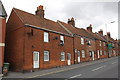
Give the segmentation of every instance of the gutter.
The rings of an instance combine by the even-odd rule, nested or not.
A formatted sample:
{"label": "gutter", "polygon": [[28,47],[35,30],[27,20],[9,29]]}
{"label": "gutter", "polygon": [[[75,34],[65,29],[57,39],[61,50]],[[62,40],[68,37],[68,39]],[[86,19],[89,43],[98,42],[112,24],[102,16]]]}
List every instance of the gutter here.
{"label": "gutter", "polygon": [[55,31],[43,28],[32,25],[28,24],[25,24],[26,27],[32,27],[33,28],[42,30],[51,32],[64,35],[67,36],[72,37],[74,37],[68,34],[66,34],[59,32]]}

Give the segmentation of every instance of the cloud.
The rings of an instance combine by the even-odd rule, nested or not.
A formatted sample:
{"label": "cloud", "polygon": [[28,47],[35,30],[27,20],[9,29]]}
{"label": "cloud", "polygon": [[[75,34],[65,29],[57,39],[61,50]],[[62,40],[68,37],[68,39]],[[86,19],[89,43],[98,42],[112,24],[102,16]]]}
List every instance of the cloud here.
{"label": "cloud", "polygon": [[[75,18],[76,26],[82,28],[80,27],[85,28],[91,24],[93,25],[94,30],[99,30],[97,29],[102,27],[98,27],[104,24],[112,21],[116,21],[117,23],[118,13],[118,3],[116,1],[118,1],[119,0],[33,0],[19,0],[2,0],[3,3],[8,14],[9,15],[12,9],[12,7],[16,7],[17,8],[34,14],[37,7],[37,6],[42,5],[46,6],[45,7],[45,17],[55,21],[60,20],[66,22],[67,22],[68,18],[74,17]],[[118,24],[114,25],[114,28],[117,30],[118,26],[116,25]],[[116,36],[118,35],[114,36],[112,37],[118,37]],[[113,29],[111,26],[111,30]],[[115,33],[117,34],[118,34],[117,32]],[[111,2],[113,1],[115,2]],[[110,31],[112,32],[114,31]]]}

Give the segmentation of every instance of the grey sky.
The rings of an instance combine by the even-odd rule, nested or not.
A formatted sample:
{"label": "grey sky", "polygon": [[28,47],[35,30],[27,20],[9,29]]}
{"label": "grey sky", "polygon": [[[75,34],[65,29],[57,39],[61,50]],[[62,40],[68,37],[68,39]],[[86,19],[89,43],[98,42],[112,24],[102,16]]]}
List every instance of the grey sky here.
{"label": "grey sky", "polygon": [[[29,12],[34,14],[37,6],[41,5],[45,6],[45,17],[55,21],[60,20],[66,22],[67,22],[68,18],[74,17],[75,18],[76,26],[77,27],[81,28],[85,28],[91,24],[93,25],[93,28],[94,32],[98,32],[98,30],[103,29],[104,31],[104,35],[106,32],[106,28],[104,24],[106,23],[107,25],[107,31],[110,31],[112,36],[114,39],[118,38],[118,1],[120,0],[33,0],[2,0],[3,3],[8,14],[9,15],[13,7]],[[116,22],[112,24],[108,24],[112,21],[116,21]]]}

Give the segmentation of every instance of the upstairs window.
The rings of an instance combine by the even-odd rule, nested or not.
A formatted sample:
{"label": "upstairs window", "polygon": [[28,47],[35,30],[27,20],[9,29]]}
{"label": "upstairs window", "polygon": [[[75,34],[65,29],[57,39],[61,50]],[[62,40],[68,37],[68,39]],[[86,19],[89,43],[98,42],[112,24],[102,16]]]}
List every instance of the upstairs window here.
{"label": "upstairs window", "polygon": [[81,38],[81,44],[84,45],[84,38]]}
{"label": "upstairs window", "polygon": [[100,46],[102,46],[102,42],[100,40]]}
{"label": "upstairs window", "polygon": [[60,38],[60,45],[63,46],[64,46],[64,36],[61,35]]}
{"label": "upstairs window", "polygon": [[49,42],[49,36],[48,32],[44,32],[44,42]]}
{"label": "upstairs window", "polygon": [[65,61],[65,52],[61,52],[61,61]]}
{"label": "upstairs window", "polygon": [[61,35],[60,37],[61,43],[62,41],[64,45],[64,36]]}
{"label": "upstairs window", "polygon": [[87,43],[87,45],[91,45],[91,42],[90,39]]}

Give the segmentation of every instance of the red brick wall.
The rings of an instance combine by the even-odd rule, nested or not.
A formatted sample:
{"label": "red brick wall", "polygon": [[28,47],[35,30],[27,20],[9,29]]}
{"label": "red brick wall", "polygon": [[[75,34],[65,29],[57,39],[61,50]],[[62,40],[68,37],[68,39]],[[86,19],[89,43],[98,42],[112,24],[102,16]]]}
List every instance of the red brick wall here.
{"label": "red brick wall", "polygon": [[23,48],[24,34],[24,28],[22,23],[19,18],[14,11],[10,14],[12,14],[9,19],[7,23],[7,27],[6,40],[5,55],[5,62],[9,62],[10,64],[10,68],[12,69],[16,69],[16,71],[22,70],[23,62]]}
{"label": "red brick wall", "polygon": [[[5,36],[6,24],[6,19],[4,18],[0,18],[0,43],[5,43]],[[0,67],[2,67],[4,62],[4,46],[0,46]]]}
{"label": "red brick wall", "polygon": [[[71,56],[71,61],[72,65],[74,62],[73,45],[73,39],[72,37],[64,36],[65,38],[65,42],[64,46],[59,46],[60,41],[60,35],[58,34],[49,32],[49,36],[50,42],[48,43],[44,43],[43,40],[44,36],[44,32],[43,30],[33,29],[33,36],[26,34],[32,29],[24,26],[22,22],[21,22],[19,18],[13,10],[7,24],[6,44],[5,57],[5,61],[10,63],[10,65],[11,69],[17,71],[28,70],[32,70],[33,68],[33,51],[39,51],[40,53],[40,69],[56,67],[56,66],[67,65],[67,53],[71,53],[72,57]],[[43,54],[44,50],[48,50],[50,53],[50,61],[48,62],[44,62],[43,59]],[[66,60],[64,61],[60,61],[60,56],[63,51],[66,53]],[[53,40],[57,35],[59,38],[58,40]],[[14,22],[15,21],[17,22]]]}
{"label": "red brick wall", "polygon": [[[78,36],[74,37],[74,48],[78,50],[76,51],[80,51],[81,62],[83,62],[88,61],[93,59],[90,58],[89,51],[96,51],[95,43],[94,40],[89,39],[85,38],[84,37],[85,44],[83,46],[81,43],[81,37],[76,37]],[[76,63],[78,63],[78,54],[76,52],[75,55]],[[81,51],[84,50],[85,52],[85,58],[82,58],[82,54]],[[89,41],[90,40],[92,45],[91,46],[87,45],[87,42],[85,41]],[[95,57],[96,59],[96,55],[95,53]]]}
{"label": "red brick wall", "polygon": [[[40,53],[40,68],[42,69],[54,67],[63,65],[67,65],[67,53],[71,53],[72,57],[72,65],[73,63],[74,58],[73,51],[73,38],[71,37],[64,36],[65,38],[65,42],[64,46],[61,46],[59,45],[60,41],[60,35],[58,34],[49,32],[49,39],[50,39],[48,43],[44,42],[43,37],[44,39],[44,32],[43,30],[33,29],[33,36],[28,36],[26,33],[25,38],[25,46],[24,61],[25,61],[24,64],[25,64],[24,67],[25,70],[33,68],[33,54],[32,56],[33,51],[39,51]],[[48,62],[44,62],[44,58],[43,60],[44,54],[44,50],[48,50],[50,53],[50,61]],[[60,56],[61,52],[65,52],[66,56],[66,61],[60,61]],[[59,39],[57,40],[52,40],[57,36]],[[29,30],[29,28],[26,28],[25,31],[28,32]],[[33,46],[35,47],[32,47]]]}

